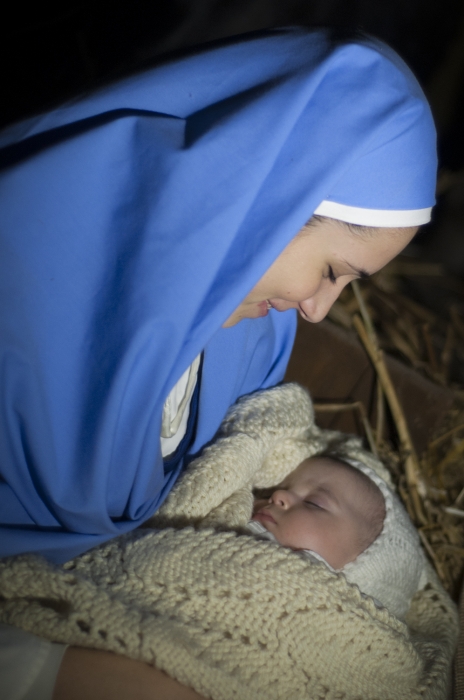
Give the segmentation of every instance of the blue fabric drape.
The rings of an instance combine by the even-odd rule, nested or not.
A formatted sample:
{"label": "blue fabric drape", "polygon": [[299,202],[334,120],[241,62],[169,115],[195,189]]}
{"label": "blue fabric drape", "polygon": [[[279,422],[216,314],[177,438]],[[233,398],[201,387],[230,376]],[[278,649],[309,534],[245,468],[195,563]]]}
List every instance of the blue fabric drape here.
{"label": "blue fabric drape", "polygon": [[434,126],[425,99],[410,72],[386,46],[370,40],[331,48],[325,33],[286,29],[208,46],[8,129],[1,137],[0,224],[0,378],[2,394],[0,413],[0,556],[35,550],[59,562],[143,522],[161,502],[178,476],[178,469],[164,477],[159,441],[162,406],[169,391],[198,353],[205,350],[197,429],[191,454],[212,438],[228,406],[240,395],[281,380],[292,344],[295,322],[293,313],[277,314],[222,330],[223,323],[323,200],[333,196],[350,205],[376,208],[415,209],[433,205],[436,163]]}

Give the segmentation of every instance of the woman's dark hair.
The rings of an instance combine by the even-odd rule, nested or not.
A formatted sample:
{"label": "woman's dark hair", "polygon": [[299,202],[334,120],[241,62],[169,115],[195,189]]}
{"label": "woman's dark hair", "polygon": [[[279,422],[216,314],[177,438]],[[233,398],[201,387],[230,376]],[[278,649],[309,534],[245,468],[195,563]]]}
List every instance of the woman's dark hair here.
{"label": "woman's dark hair", "polygon": [[377,230],[376,227],[354,224],[340,220],[325,216],[314,214],[308,221],[306,224],[306,227],[310,227],[315,224],[319,223],[323,223],[327,221],[333,221],[339,225],[343,226],[349,230],[353,233],[358,234],[371,234]]}

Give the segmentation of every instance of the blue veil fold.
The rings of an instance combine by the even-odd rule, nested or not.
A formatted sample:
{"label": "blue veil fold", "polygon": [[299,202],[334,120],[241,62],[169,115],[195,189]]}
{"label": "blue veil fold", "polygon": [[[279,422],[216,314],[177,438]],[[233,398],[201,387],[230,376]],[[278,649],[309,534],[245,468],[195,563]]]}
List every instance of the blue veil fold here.
{"label": "blue veil fold", "polygon": [[290,350],[294,323],[291,313],[241,323],[231,330],[220,327],[323,200],[333,197],[345,204],[376,209],[418,209],[433,205],[436,166],[434,125],[425,99],[412,74],[390,49],[372,40],[332,47],[325,33],[290,29],[248,36],[206,47],[78,99],[48,113],[13,126],[0,136],[0,223],[0,377],[2,392],[0,415],[0,556],[35,550],[60,562],[102,541],[139,525],[162,501],[177,476],[164,476],[159,441],[162,408],[167,394],[198,353],[205,349],[205,382],[194,451],[213,436],[229,404],[240,394],[280,380]]}

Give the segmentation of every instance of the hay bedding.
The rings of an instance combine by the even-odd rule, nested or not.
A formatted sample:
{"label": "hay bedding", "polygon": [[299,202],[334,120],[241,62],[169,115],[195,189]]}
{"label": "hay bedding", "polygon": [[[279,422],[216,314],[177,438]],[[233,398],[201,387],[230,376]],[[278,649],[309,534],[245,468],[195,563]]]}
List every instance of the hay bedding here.
{"label": "hay bedding", "polygon": [[[464,285],[436,264],[419,262],[400,257],[360,286],[351,286],[345,290],[329,315],[332,321],[346,328],[355,328],[366,346],[370,344],[396,357],[425,377],[451,390],[454,394],[454,407],[443,419],[438,435],[432,435],[426,450],[420,455],[415,455],[413,443],[402,440],[398,427],[403,417],[386,401],[397,429],[398,438],[395,444],[384,439],[382,424],[372,427],[375,446],[383,462],[387,465],[409,514],[417,526],[426,551],[445,588],[456,602],[460,595],[464,570]],[[410,289],[422,289],[439,299],[440,312],[411,298]],[[408,470],[407,455],[412,452],[415,463],[414,468]]]}
{"label": "hay bedding", "polygon": [[[381,426],[374,436],[378,453],[393,475],[400,494],[418,530],[425,549],[442,583],[455,601],[460,601],[460,636],[455,660],[453,697],[457,700],[464,699],[464,428],[464,286],[461,279],[452,276],[439,265],[412,261],[406,258],[398,258],[364,285],[361,296],[359,288],[347,288],[330,315],[332,321],[346,328],[352,328],[355,317],[362,313],[364,329],[370,328],[370,338],[376,347],[393,354],[420,373],[454,392],[454,407],[444,419],[438,434],[432,437],[427,448],[415,463],[422,487],[421,494],[417,494],[416,479],[406,470],[404,445],[400,441],[395,446],[383,440]],[[429,300],[436,296],[434,309],[416,300],[421,297]],[[359,334],[360,319],[355,324]],[[416,505],[412,502],[415,493]]]}

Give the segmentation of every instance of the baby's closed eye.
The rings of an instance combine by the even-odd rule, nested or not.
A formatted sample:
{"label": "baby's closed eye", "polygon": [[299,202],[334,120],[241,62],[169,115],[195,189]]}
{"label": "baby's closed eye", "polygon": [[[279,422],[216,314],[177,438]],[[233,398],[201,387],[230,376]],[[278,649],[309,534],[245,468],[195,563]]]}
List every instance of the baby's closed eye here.
{"label": "baby's closed eye", "polygon": [[323,509],[323,506],[316,502],[311,500],[305,500],[305,504],[311,507],[313,507],[317,509]]}

